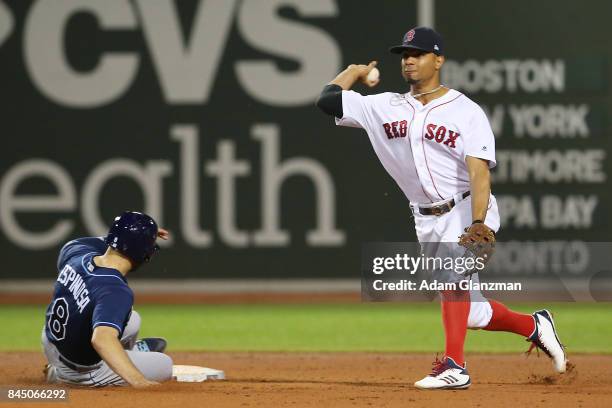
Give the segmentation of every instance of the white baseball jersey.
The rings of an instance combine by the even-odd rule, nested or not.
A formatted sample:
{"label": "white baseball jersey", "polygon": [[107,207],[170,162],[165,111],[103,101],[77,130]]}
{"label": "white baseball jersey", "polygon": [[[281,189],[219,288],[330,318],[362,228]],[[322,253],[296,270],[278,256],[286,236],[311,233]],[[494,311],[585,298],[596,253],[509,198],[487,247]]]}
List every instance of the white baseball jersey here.
{"label": "white baseball jersey", "polygon": [[374,150],[384,167],[400,187],[411,203],[430,203],[445,200],[470,189],[468,170],[465,159],[469,156],[488,160],[491,168],[495,166],[495,140],[487,116],[478,105],[460,92],[450,89],[446,94],[424,105],[409,94],[386,93],[365,96],[353,91],[342,91],[343,117],[335,120],[337,125],[362,128],[366,130]]}

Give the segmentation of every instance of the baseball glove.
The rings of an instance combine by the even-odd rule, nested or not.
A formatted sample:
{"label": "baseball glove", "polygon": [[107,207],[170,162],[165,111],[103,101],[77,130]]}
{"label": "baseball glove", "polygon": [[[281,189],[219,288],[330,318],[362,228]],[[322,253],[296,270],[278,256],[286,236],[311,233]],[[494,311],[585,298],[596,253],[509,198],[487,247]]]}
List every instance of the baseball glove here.
{"label": "baseball glove", "polygon": [[496,239],[494,231],[482,222],[476,222],[466,228],[464,233],[459,238],[459,244],[467,249],[466,254],[474,257],[481,258],[482,262],[485,263],[489,261],[494,252]]}

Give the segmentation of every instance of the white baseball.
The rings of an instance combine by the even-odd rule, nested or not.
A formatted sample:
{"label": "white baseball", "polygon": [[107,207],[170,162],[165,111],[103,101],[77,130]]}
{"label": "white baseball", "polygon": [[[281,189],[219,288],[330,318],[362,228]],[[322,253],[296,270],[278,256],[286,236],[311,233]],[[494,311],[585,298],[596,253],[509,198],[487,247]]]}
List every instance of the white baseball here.
{"label": "white baseball", "polygon": [[369,83],[373,83],[377,81],[379,79],[380,75],[380,74],[379,70],[375,67],[371,69],[371,70],[368,74],[366,78],[366,79]]}

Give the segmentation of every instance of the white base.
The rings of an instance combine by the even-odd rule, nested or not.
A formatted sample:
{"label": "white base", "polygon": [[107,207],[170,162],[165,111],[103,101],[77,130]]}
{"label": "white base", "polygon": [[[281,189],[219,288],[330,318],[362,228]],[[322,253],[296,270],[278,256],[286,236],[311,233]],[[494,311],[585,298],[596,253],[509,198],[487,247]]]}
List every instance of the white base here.
{"label": "white base", "polygon": [[205,367],[184,365],[173,365],[173,378],[178,382],[201,382],[209,380],[221,380],[225,379],[225,375],[223,371]]}

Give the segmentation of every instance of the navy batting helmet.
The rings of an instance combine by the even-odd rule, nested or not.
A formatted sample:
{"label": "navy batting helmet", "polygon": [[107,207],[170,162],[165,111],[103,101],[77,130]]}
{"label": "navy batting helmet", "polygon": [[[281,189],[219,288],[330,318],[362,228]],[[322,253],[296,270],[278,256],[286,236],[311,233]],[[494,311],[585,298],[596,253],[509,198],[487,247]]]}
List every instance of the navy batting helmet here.
{"label": "navy batting helmet", "polygon": [[158,232],[158,227],[155,221],[149,216],[143,213],[130,211],[127,211],[115,218],[105,240],[106,244],[127,257],[137,266],[144,262],[148,262],[153,255],[160,248],[155,244]]}

